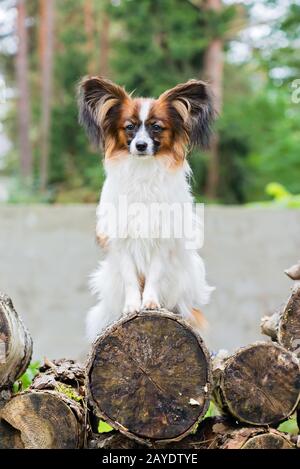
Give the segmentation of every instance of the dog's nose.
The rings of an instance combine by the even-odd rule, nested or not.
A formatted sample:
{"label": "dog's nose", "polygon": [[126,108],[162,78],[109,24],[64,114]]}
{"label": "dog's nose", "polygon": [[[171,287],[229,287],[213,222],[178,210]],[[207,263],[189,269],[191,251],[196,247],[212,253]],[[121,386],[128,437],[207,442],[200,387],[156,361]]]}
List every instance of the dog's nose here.
{"label": "dog's nose", "polygon": [[143,141],[139,141],[136,143],[136,147],[139,152],[144,152],[147,148],[147,143]]}

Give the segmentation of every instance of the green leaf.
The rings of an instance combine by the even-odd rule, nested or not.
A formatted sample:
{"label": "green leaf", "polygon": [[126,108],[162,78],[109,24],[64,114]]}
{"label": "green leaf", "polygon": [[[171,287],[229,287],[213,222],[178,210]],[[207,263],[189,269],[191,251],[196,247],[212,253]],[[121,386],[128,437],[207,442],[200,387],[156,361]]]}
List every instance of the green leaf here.
{"label": "green leaf", "polygon": [[220,415],[220,413],[218,409],[215,404],[211,401],[208,409],[206,413],[204,418],[212,417]]}
{"label": "green leaf", "polygon": [[13,388],[13,392],[15,393],[26,390],[32,383],[33,380],[35,376],[39,373],[40,364],[39,360],[31,363],[23,375],[14,383]]}
{"label": "green leaf", "polygon": [[107,433],[112,431],[114,429],[111,426],[104,421],[100,420],[98,426],[98,433]]}
{"label": "green leaf", "polygon": [[295,417],[291,417],[291,418],[281,423],[277,429],[278,430],[281,432],[288,433],[295,435],[297,435],[299,431],[296,419]]}

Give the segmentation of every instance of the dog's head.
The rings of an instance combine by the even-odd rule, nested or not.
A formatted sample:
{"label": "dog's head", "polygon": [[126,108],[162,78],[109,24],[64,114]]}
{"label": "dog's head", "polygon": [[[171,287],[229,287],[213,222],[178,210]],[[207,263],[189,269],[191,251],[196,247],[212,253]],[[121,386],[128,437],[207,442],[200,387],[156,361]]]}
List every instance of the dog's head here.
{"label": "dog's head", "polygon": [[135,98],[128,94],[125,89],[102,77],[87,77],[81,82],[79,88],[79,104],[80,122],[85,127],[92,142],[103,149],[106,159],[115,159],[131,157],[142,158],[165,158],[176,166],[181,165],[185,158],[187,148],[194,146],[206,147],[208,144],[211,125],[214,117],[214,113],[209,88],[205,82],[197,80],[191,80],[166,91],[158,99],[148,98]]}

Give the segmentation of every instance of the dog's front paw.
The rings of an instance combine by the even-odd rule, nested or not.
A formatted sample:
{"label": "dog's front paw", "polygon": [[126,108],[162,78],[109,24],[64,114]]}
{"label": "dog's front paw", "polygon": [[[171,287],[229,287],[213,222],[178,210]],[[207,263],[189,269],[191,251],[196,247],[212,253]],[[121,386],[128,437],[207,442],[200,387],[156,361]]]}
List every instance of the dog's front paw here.
{"label": "dog's front paw", "polygon": [[153,299],[145,299],[142,304],[142,308],[148,310],[156,310],[161,308],[161,306],[157,300]]}
{"label": "dog's front paw", "polygon": [[128,314],[132,314],[140,311],[141,309],[141,301],[137,299],[135,300],[133,300],[126,302],[123,312],[124,315]]}

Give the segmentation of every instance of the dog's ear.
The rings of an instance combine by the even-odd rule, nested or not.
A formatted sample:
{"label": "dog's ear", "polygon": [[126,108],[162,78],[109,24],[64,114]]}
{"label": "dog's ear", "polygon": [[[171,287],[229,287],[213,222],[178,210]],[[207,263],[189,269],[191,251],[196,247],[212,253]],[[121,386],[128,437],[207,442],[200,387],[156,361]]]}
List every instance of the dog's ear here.
{"label": "dog's ear", "polygon": [[79,85],[78,92],[79,121],[86,130],[89,137],[92,143],[103,148],[105,130],[109,124],[108,118],[112,111],[118,109],[121,105],[123,101],[129,97],[124,88],[115,84],[109,80],[101,77],[87,77],[82,80]]}
{"label": "dog's ear", "polygon": [[178,85],[162,94],[159,99],[167,100],[171,106],[175,109],[182,119],[188,133],[191,146],[207,147],[209,143],[209,139],[211,132],[211,126],[215,116],[213,105],[212,95],[209,88],[209,85],[202,81],[192,79],[185,83]]}

